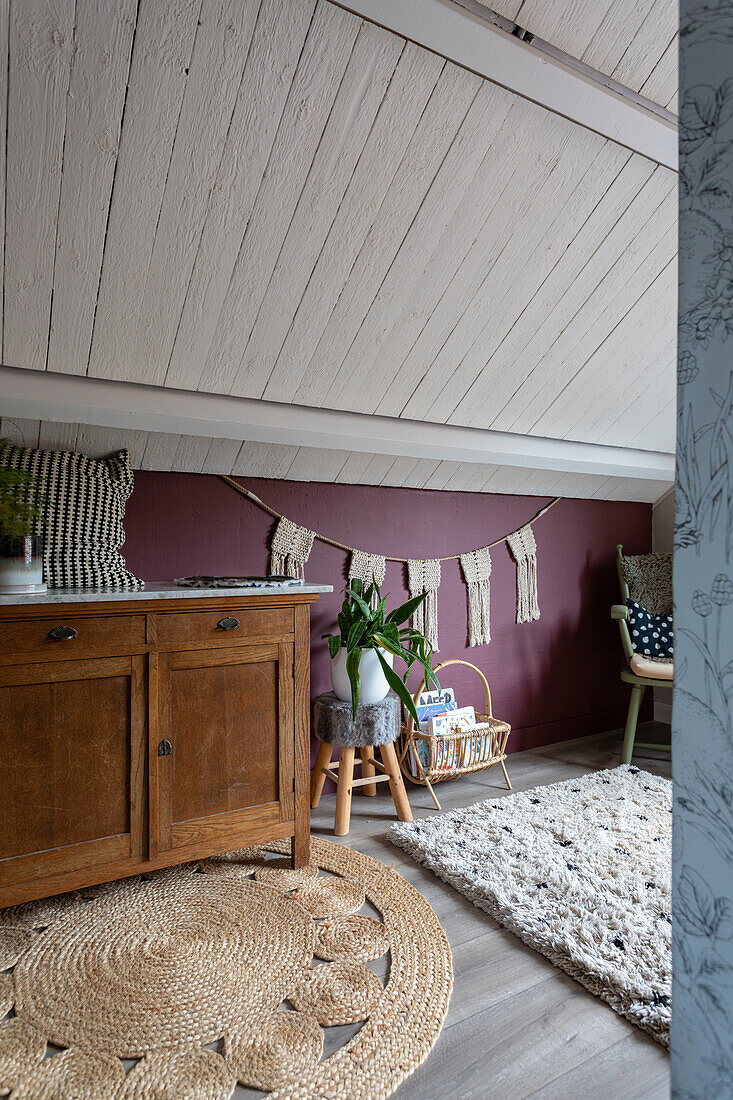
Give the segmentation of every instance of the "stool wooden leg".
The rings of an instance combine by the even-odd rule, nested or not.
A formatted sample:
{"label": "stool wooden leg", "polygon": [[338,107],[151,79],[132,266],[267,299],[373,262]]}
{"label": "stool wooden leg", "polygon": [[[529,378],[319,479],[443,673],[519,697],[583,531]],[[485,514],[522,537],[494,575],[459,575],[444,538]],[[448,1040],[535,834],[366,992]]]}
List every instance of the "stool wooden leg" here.
{"label": "stool wooden leg", "polygon": [[[374,776],[376,771],[372,762],[374,749],[371,747],[363,747],[359,749],[362,765],[361,770],[361,774],[363,778]],[[362,787],[363,794],[367,796],[376,796],[376,784],[364,784]]]}
{"label": "stool wooden leg", "polygon": [[355,751],[354,747],[342,747],[340,750],[338,776],[335,822],[334,832],[336,836],[343,836],[348,834],[350,825],[350,815],[354,761]]}
{"label": "stool wooden leg", "polygon": [[329,765],[331,761],[333,746],[326,742],[321,742],[318,752],[317,759],[313,769],[311,784],[311,807],[316,808],[319,803],[326,777],[323,769]]}
{"label": "stool wooden leg", "polygon": [[403,821],[412,821],[413,817],[396,754],[394,744],[383,744],[380,748],[382,759],[389,778],[389,784],[399,819]]}

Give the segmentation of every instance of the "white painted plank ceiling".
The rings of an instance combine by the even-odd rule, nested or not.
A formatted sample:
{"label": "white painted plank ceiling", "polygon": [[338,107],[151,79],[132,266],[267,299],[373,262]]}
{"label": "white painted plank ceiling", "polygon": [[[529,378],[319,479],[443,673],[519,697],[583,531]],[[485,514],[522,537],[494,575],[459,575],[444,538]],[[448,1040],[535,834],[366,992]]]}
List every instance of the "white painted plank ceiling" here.
{"label": "white painted plank ceiling", "polygon": [[[674,447],[675,174],[324,0],[148,0],[13,0],[0,7],[0,111],[6,114],[7,148],[0,142],[0,178],[6,178],[0,253],[3,268],[2,361],[6,365],[664,451]],[[659,103],[674,104],[676,10],[671,0],[493,1],[495,10]],[[533,473],[270,445],[133,433],[135,457],[142,467],[533,492]],[[94,449],[117,445],[118,431],[36,423],[35,437]],[[591,493],[586,475],[561,475],[560,483]]]}
{"label": "white painted plank ceiling", "polygon": [[[478,0],[482,5],[636,92],[675,112],[678,86],[677,60],[679,0],[524,0]],[[454,0],[459,6],[462,0]]]}

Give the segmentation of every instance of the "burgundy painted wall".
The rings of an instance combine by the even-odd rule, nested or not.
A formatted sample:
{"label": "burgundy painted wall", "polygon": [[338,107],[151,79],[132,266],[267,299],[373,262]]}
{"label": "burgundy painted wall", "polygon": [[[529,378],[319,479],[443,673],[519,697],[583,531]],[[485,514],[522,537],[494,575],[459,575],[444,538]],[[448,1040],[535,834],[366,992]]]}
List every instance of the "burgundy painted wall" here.
{"label": "burgundy painted wall", "polygon": [[[630,554],[651,551],[651,505],[566,498],[544,516],[534,528],[538,548],[539,622],[516,625],[516,567],[505,544],[492,549],[491,606],[491,644],[467,648],[467,596],[458,561],[443,563],[439,603],[439,658],[460,657],[482,668],[492,688],[494,713],[512,724],[511,752],[622,726],[628,699],[618,676],[621,654],[617,625],[610,620],[609,608],[619,597],[615,568],[615,543],[622,542]],[[548,498],[254,479],[240,479],[267,503],[300,524],[367,551],[426,558],[466,551],[487,544],[524,524]],[[275,524],[271,517],[214,476],[137,471],[134,492],[127,505],[125,554],[129,567],[145,580],[164,580],[187,574],[258,574],[268,571],[268,545]],[[316,539],[306,571],[308,581],[333,585],[336,591],[312,605],[312,694],[330,690],[327,650],[320,635],[334,628],[348,564],[347,554]],[[460,668],[443,679],[456,687],[461,703],[482,703],[477,678]],[[385,589],[394,605],[407,597],[405,566],[388,562]]]}

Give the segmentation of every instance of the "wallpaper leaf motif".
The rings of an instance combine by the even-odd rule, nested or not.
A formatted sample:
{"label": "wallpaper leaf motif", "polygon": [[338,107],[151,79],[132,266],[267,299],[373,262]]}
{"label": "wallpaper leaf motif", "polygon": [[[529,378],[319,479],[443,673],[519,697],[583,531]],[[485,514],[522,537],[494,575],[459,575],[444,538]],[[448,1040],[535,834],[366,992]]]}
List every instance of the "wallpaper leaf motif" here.
{"label": "wallpaper leaf motif", "polygon": [[674,999],[672,1034],[672,1094],[675,1100],[714,1100],[733,1095],[733,1060],[730,1037],[733,1032],[733,579],[733,369],[733,124],[733,0],[683,0],[680,33],[680,289],[677,379],[677,465],[674,582],[676,658],[673,734],[675,796]]}

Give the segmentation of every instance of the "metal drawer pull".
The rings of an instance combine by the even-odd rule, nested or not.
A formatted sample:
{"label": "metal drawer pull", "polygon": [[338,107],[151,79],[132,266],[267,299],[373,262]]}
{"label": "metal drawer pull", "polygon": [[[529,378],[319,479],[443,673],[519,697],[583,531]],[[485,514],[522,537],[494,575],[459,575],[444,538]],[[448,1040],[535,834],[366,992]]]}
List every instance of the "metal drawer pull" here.
{"label": "metal drawer pull", "polygon": [[237,629],[240,625],[240,620],[234,617],[225,617],[218,621],[217,626],[219,629],[227,631]]}
{"label": "metal drawer pull", "polygon": [[158,746],[158,756],[168,756],[172,754],[172,746],[169,740],[162,740]]}
{"label": "metal drawer pull", "polygon": [[76,638],[78,634],[77,629],[69,626],[62,625],[52,629],[48,634],[48,638],[52,640],[71,640]]}

